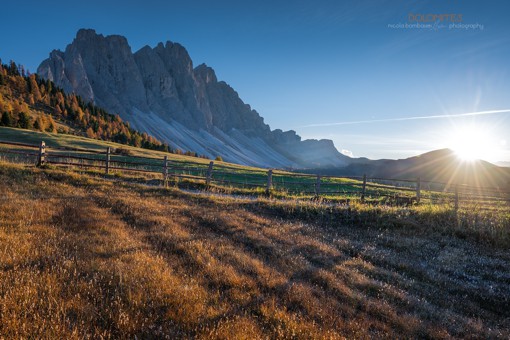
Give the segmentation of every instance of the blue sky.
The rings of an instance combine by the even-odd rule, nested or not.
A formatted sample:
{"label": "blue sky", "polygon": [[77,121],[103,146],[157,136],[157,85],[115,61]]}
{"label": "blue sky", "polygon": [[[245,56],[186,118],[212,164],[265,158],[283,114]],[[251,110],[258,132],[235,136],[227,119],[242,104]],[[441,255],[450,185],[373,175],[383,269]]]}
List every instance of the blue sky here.
{"label": "blue sky", "polygon": [[[145,45],[154,46],[159,42],[170,40],[185,45],[196,65],[204,62],[215,69],[218,77],[231,85],[243,99],[261,114],[272,128],[294,129],[304,138],[331,138],[339,150],[345,149],[357,156],[373,158],[403,158],[459,143],[467,126],[481,130],[469,140],[489,150],[483,156],[492,161],[510,161],[510,112],[458,117],[454,115],[472,112],[510,109],[510,2],[497,0],[485,1],[412,0],[394,1],[259,1],[253,2],[231,1],[75,1],[71,0],[21,1],[2,3],[2,40],[0,56],[4,62],[12,59],[34,71],[52,49],[63,49],[71,42],[79,28],[94,28],[99,33],[125,35],[134,52]],[[435,23],[415,21],[436,19],[437,24],[431,28],[418,28],[410,25]],[[445,118],[394,121],[393,118],[441,116]],[[370,120],[378,121],[353,124],[334,124]],[[429,15],[454,14],[441,19]]]}

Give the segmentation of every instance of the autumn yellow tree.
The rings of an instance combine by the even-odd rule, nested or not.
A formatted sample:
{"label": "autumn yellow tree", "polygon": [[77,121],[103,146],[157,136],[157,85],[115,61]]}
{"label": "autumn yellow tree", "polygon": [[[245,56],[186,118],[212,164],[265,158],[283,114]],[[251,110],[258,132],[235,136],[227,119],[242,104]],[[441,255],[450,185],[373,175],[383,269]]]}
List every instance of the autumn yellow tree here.
{"label": "autumn yellow tree", "polygon": [[57,131],[56,124],[52,116],[51,115],[49,116],[48,117],[46,129],[47,132],[56,133]]}
{"label": "autumn yellow tree", "polygon": [[89,127],[86,131],[86,136],[89,138],[96,138],[96,135],[91,127]]}
{"label": "autumn yellow tree", "polygon": [[30,74],[29,81],[30,85],[31,93],[33,96],[33,98],[36,102],[41,101],[42,98],[41,93],[34,74],[32,74],[31,76]]}
{"label": "autumn yellow tree", "polygon": [[38,116],[34,123],[34,129],[41,131],[45,131],[47,127],[46,119],[45,119],[44,115],[39,115],[41,116]]}

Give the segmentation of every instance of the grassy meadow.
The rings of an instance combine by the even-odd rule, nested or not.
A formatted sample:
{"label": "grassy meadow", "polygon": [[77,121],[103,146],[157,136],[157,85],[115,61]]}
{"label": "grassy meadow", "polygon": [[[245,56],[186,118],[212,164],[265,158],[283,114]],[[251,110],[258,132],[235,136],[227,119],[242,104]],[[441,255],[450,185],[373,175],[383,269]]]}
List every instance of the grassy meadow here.
{"label": "grassy meadow", "polygon": [[263,198],[247,199],[187,193],[171,188],[151,187],[58,168],[44,168],[1,162],[0,167],[0,338],[155,338],[254,339],[287,338],[297,339],[388,338],[510,338],[510,214],[507,207],[493,210],[472,208],[455,211],[448,205],[423,205],[408,207],[375,206],[359,203],[328,205],[312,202]]}
{"label": "grassy meadow", "polygon": [[[108,146],[113,150],[111,157],[113,169],[111,173],[119,177],[135,179],[143,181],[148,178],[152,181],[162,178],[163,158],[168,156],[170,182],[181,187],[197,189],[205,189],[205,179],[210,160],[206,159],[145,149],[78,136],[0,127],[0,141],[6,141],[38,145],[43,139],[47,146],[48,162],[70,162],[93,165],[94,164],[104,166],[105,155],[96,152],[104,152]],[[218,192],[259,196],[265,195],[268,175],[268,169],[258,168],[219,161],[215,161],[211,184],[208,188]],[[271,194],[275,197],[284,198],[298,198],[309,199],[316,197],[316,175],[298,174],[283,170],[273,170]],[[362,178],[336,178],[324,176],[320,180],[320,195],[329,201],[344,202],[348,200],[361,200]],[[385,184],[368,182],[365,200],[374,203],[391,203],[395,196],[411,199],[416,195],[413,187],[416,183],[405,183],[407,188],[396,189],[391,182]],[[33,155],[29,157],[3,153],[3,150],[15,150],[35,153],[36,149],[0,144],[0,157],[17,163],[35,164],[37,157]],[[423,184],[421,195],[422,200],[428,202],[452,202],[454,195],[427,190],[427,185]],[[149,175],[141,172],[129,173],[121,168],[129,168],[154,172]],[[86,161],[67,158],[68,157],[87,157]],[[82,171],[92,169],[80,167]],[[97,168],[93,172],[102,173]]]}

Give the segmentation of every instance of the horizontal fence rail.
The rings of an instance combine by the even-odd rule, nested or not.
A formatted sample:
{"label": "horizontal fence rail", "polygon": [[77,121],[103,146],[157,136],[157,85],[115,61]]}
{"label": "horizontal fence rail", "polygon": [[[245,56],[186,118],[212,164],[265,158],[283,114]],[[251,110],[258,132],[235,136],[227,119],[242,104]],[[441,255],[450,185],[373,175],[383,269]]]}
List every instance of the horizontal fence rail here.
{"label": "horizontal fence rail", "polygon": [[273,169],[268,170],[222,164],[193,162],[181,160],[169,160],[167,156],[161,158],[126,155],[126,150],[107,148],[102,150],[64,147],[48,147],[44,141],[37,145],[7,141],[0,141],[0,157],[10,161],[41,166],[45,164],[101,169],[107,175],[114,172],[152,173],[161,176],[163,185],[167,186],[170,180],[176,182],[184,180],[200,182],[208,187],[259,190],[268,194],[290,194],[307,197],[337,198],[341,196],[349,200],[355,198],[364,201],[379,199],[381,203],[404,205],[427,202],[434,203],[451,203],[458,209],[460,202],[473,202],[484,204],[501,205],[510,203],[510,191],[499,188],[481,187],[451,183],[425,181],[420,179],[370,178],[365,175],[361,177],[352,176],[342,177],[296,173]]}

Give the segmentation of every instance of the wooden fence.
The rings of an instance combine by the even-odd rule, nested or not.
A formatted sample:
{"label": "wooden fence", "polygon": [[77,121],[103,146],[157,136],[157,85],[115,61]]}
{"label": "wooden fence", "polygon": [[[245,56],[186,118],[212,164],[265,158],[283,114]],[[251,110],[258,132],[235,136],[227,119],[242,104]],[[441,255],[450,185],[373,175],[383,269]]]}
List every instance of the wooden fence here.
{"label": "wooden fence", "polygon": [[413,180],[403,179],[369,178],[365,175],[358,177],[340,177],[293,173],[272,169],[243,168],[210,161],[205,163],[181,160],[170,160],[167,155],[162,158],[144,157],[123,154],[124,149],[114,150],[109,147],[102,150],[98,150],[62,147],[48,147],[43,140],[39,145],[0,141],[0,155],[11,161],[36,164],[38,166],[49,164],[101,169],[107,175],[113,172],[132,172],[149,173],[161,175],[161,183],[166,187],[170,180],[199,182],[204,183],[206,187],[224,187],[242,189],[256,189],[263,192],[310,197],[357,199],[363,201],[376,200],[390,204],[403,205],[418,203],[452,203],[457,210],[461,201],[477,202],[492,205],[507,205],[510,201],[510,192],[497,188],[479,187],[448,183],[424,181],[419,178]]}

